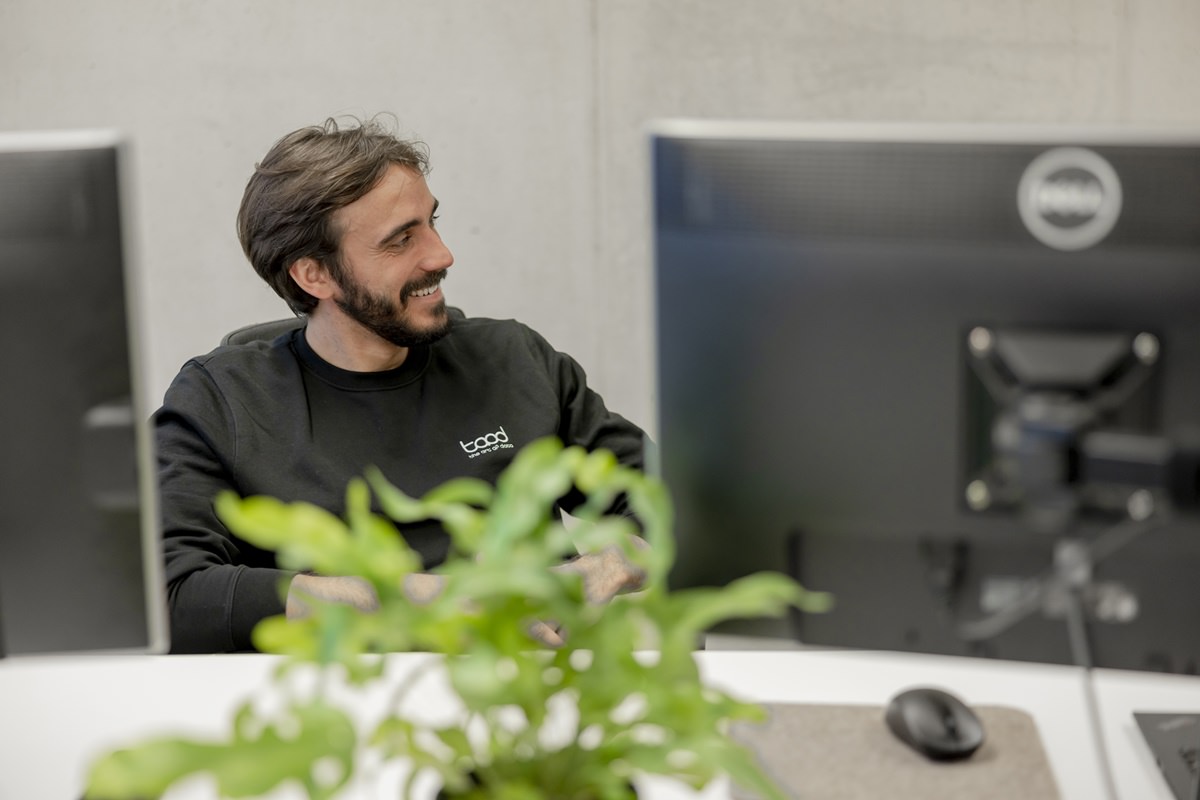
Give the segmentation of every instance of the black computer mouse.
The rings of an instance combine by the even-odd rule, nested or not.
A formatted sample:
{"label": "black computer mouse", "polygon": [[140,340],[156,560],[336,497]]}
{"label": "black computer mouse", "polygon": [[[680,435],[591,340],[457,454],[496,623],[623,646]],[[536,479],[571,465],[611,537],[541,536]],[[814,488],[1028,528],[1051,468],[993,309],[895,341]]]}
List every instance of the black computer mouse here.
{"label": "black computer mouse", "polygon": [[946,691],[931,687],[917,687],[899,693],[888,702],[885,715],[887,726],[898,739],[926,757],[936,760],[952,760],[970,757],[982,744],[986,734],[976,713],[960,699]]}

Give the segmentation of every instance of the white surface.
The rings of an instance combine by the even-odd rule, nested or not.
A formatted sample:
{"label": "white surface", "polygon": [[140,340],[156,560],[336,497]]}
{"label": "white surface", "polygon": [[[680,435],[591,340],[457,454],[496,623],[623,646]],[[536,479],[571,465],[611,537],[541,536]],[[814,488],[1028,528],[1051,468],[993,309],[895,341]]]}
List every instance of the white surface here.
{"label": "white surface", "polygon": [[[173,733],[215,737],[226,731],[231,710],[265,684],[275,658],[256,655],[226,656],[104,656],[45,659],[22,658],[0,661],[0,798],[76,798],[89,762],[98,754],[146,736]],[[912,655],[826,651],[707,652],[697,655],[707,681],[754,701],[883,704],[904,687],[932,684],[946,688],[974,704],[1006,705],[1028,711],[1035,719],[1064,800],[1099,800],[1105,797],[1104,783],[1090,736],[1082,671],[1067,667]],[[1135,673],[1099,672],[1097,683],[1120,800],[1171,800],[1130,718],[1133,710],[1200,710],[1200,679]],[[452,709],[435,672],[411,709],[414,714],[439,717]],[[654,779],[643,786],[654,800],[694,796],[671,782]],[[428,655],[399,655],[388,658],[395,679],[432,660]],[[196,781],[170,793],[170,798],[211,798],[211,787]],[[378,704],[368,694],[351,706],[365,724]],[[386,792],[360,788],[346,795],[354,800],[387,796]],[[724,782],[703,793],[704,800],[721,800],[729,795]],[[383,785],[395,786],[401,776],[400,767],[383,773]]]}

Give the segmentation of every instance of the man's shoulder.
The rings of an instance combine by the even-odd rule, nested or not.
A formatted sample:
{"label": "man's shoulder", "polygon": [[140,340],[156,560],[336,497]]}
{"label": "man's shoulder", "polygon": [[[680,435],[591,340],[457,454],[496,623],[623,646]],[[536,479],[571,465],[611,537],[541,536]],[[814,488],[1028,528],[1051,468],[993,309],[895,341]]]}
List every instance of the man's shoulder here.
{"label": "man's shoulder", "polygon": [[297,358],[291,343],[294,333],[286,333],[271,341],[256,341],[238,344],[223,344],[205,354],[192,358],[189,363],[194,364],[213,374],[243,373],[247,370],[257,371],[262,370],[295,369]]}
{"label": "man's shoulder", "polygon": [[499,319],[483,317],[467,317],[455,321],[451,334],[435,345],[443,358],[477,361],[484,360],[490,363],[527,364],[537,364],[544,368],[557,360],[560,356],[544,336],[525,323],[514,319]]}
{"label": "man's shoulder", "polygon": [[502,319],[483,317],[465,317],[454,321],[451,336],[446,338],[452,343],[493,347],[505,345],[534,346],[546,346],[546,340],[537,332],[528,325],[515,319]]}
{"label": "man's shoulder", "polygon": [[300,376],[297,357],[291,345],[291,338],[294,334],[289,333],[270,341],[257,341],[241,344],[223,344],[205,354],[193,357],[186,362],[173,383],[178,388],[193,387],[198,380],[216,387],[223,393],[227,391],[246,391],[256,388],[267,391],[278,391],[281,382],[292,382]]}
{"label": "man's shoulder", "polygon": [[476,316],[465,316],[454,319],[452,330],[455,335],[480,336],[522,336],[532,332],[531,328],[527,325],[514,319],[504,319]]}

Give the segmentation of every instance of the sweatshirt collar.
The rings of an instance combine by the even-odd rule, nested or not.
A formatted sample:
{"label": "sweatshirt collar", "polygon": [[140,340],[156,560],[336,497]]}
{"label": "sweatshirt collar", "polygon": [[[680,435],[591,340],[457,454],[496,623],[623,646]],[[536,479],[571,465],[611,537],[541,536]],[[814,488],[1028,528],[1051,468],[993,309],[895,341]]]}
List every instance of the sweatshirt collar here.
{"label": "sweatshirt collar", "polygon": [[323,381],[339,388],[357,391],[366,391],[390,389],[410,384],[420,377],[430,362],[431,350],[429,345],[410,346],[407,358],[400,366],[389,370],[370,372],[359,372],[342,369],[322,359],[311,347],[307,341],[304,327],[292,332],[290,346],[298,359],[307,370]]}

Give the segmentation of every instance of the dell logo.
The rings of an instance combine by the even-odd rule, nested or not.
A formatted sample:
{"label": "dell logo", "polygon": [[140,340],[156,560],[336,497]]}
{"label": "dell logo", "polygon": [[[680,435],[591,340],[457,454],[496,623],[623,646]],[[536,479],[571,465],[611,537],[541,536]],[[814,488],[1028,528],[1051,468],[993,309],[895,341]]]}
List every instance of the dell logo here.
{"label": "dell logo", "polygon": [[1045,245],[1061,250],[1079,250],[1098,244],[1112,229],[1121,213],[1122,193],[1119,178],[1109,163],[1095,152],[1083,148],[1061,147],[1042,153],[1029,164],[1021,178],[1018,189],[1018,208],[1021,218],[1032,235]]}
{"label": "dell logo", "polygon": [[1099,181],[1090,176],[1075,178],[1065,177],[1046,181],[1038,187],[1035,199],[1037,211],[1043,216],[1052,216],[1086,219],[1094,217],[1101,209],[1104,197],[1104,193]]}

